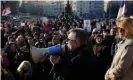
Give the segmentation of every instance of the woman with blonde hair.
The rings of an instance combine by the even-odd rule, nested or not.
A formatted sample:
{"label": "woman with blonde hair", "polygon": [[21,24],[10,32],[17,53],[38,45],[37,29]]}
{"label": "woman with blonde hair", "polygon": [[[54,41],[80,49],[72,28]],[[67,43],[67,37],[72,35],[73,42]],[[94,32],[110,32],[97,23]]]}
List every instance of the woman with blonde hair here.
{"label": "woman with blonde hair", "polygon": [[129,18],[126,18],[124,17],[116,21],[116,25],[117,23],[119,37],[123,39],[117,44],[117,46],[118,48],[115,55],[112,63],[110,68],[108,70],[105,75],[105,80],[133,80],[133,19]]}

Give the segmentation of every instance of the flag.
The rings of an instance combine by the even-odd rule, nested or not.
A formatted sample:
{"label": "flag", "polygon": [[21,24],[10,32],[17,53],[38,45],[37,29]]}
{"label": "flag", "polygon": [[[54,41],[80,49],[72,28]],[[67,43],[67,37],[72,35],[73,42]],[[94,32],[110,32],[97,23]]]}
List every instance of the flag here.
{"label": "flag", "polygon": [[6,7],[8,8],[3,9],[2,14],[2,16],[5,16],[11,13],[10,7]]}
{"label": "flag", "polygon": [[122,0],[120,4],[120,7],[118,12],[117,19],[123,16],[125,16],[126,11],[127,13],[126,3],[125,5],[125,0]]}
{"label": "flag", "polygon": [[22,7],[22,0],[19,0],[19,7]]}
{"label": "flag", "polygon": [[108,7],[110,0],[104,0],[104,12],[107,13]]}

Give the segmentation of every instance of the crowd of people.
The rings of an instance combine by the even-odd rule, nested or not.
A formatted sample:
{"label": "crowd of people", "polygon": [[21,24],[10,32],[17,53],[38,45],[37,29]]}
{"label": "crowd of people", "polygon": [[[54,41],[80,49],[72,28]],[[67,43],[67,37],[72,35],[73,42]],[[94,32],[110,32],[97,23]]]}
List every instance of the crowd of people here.
{"label": "crowd of people", "polygon": [[[63,15],[55,19],[49,19],[48,22],[44,22],[41,20],[24,20],[19,22],[12,20],[7,20],[2,23],[1,28],[1,57],[2,61],[1,68],[1,76],[2,80],[133,80],[133,51],[132,53],[133,45],[133,19],[129,18],[123,18],[116,21],[104,20],[92,21],[90,25],[92,30],[89,33],[84,27],[83,20],[69,16],[63,16]],[[31,56],[30,48],[34,46],[38,48],[46,48],[52,46],[58,45],[59,44],[65,44],[65,52],[61,52],[60,54],[55,54],[41,57],[38,63],[34,62]],[[27,65],[26,70],[23,70],[23,73],[18,72],[18,68],[22,63]],[[96,23],[99,23],[101,29],[97,29]]]}

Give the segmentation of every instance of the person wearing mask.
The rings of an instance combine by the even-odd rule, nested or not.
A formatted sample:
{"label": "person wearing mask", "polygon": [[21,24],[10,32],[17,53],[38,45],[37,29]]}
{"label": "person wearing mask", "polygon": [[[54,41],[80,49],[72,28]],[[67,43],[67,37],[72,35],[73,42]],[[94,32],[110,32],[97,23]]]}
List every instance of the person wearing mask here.
{"label": "person wearing mask", "polygon": [[133,26],[132,28],[133,24],[133,19],[124,17],[121,18],[116,21],[116,22],[118,29],[118,33],[120,38],[122,38],[122,39],[117,45],[118,48],[115,55],[113,59],[113,61],[110,68],[108,70],[105,75],[105,80],[133,80]]}

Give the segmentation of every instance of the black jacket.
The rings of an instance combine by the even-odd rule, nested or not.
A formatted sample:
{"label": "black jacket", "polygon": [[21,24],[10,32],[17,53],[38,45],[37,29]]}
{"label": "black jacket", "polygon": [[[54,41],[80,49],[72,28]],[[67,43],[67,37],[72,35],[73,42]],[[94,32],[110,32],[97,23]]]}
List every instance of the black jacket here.
{"label": "black jacket", "polygon": [[88,48],[85,47],[87,46],[83,46],[79,48],[72,52],[72,53],[69,57],[63,56],[64,61],[63,59],[61,62],[61,63],[54,65],[52,74],[54,79],[55,80],[87,80],[91,79],[96,80],[93,76],[95,76],[95,64],[96,60],[95,59],[94,54],[89,53]]}
{"label": "black jacket", "polygon": [[105,46],[107,45],[100,43],[102,44],[95,44],[93,48],[95,56],[96,56],[97,62],[97,69],[96,67],[97,71],[97,80],[104,80],[104,76],[106,72],[108,67],[109,67],[111,63],[110,59],[111,61],[111,55],[109,54],[110,48],[109,50],[108,46]]}

